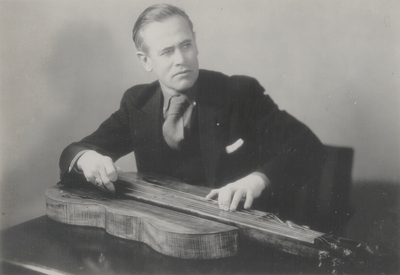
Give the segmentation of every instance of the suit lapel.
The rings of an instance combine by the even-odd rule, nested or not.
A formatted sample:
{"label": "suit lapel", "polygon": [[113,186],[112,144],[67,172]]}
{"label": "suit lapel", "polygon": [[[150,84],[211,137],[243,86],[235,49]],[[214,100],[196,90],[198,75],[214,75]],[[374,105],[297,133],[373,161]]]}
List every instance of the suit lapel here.
{"label": "suit lapel", "polygon": [[138,139],[143,141],[140,146],[144,146],[147,147],[145,151],[147,155],[146,158],[150,160],[155,167],[155,171],[161,171],[162,158],[161,160],[160,156],[162,156],[162,127],[161,129],[162,121],[162,93],[157,82],[151,85],[148,89],[145,89],[142,100],[137,108],[139,109],[138,125],[138,129],[137,133],[141,133],[141,137]]}
{"label": "suit lapel", "polygon": [[[227,145],[229,132],[230,102],[228,87],[223,78],[216,78],[200,73],[199,78],[197,83],[198,87],[196,98],[198,111],[200,147],[207,180],[209,187],[216,187],[218,183],[218,168],[221,158],[225,152],[225,146]],[[144,89],[136,107],[139,111],[135,125],[138,127],[137,133],[140,133],[139,140],[143,140],[140,146],[146,146],[146,159],[150,160],[155,167],[155,171],[161,171],[162,163],[162,146],[163,142],[162,127],[163,120],[162,113],[162,94],[158,82],[151,84],[149,88]]]}

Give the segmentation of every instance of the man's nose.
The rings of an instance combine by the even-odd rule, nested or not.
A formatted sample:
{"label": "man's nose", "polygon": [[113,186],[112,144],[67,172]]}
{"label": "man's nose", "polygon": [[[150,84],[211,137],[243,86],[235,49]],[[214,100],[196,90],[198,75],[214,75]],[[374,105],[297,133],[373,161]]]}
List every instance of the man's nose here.
{"label": "man's nose", "polygon": [[177,50],[175,53],[175,65],[177,66],[185,64],[187,62],[187,58],[185,54],[185,53],[180,50]]}

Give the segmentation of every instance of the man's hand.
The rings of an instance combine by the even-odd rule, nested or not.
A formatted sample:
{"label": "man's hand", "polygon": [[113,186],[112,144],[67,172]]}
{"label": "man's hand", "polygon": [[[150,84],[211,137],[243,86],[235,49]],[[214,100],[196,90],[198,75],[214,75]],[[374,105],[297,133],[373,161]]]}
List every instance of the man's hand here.
{"label": "man's hand", "polygon": [[78,160],[76,164],[78,169],[82,171],[87,181],[92,183],[102,189],[113,193],[115,192],[115,188],[112,182],[116,181],[121,170],[118,166],[116,166],[110,157],[104,156],[94,151],[91,150],[84,153]]}
{"label": "man's hand", "polygon": [[251,174],[234,182],[228,184],[224,187],[217,189],[212,190],[206,197],[206,199],[212,199],[218,195],[218,201],[220,209],[228,211],[235,211],[242,197],[246,197],[244,208],[249,209],[252,204],[254,199],[260,196],[262,191],[268,186],[269,186],[270,182],[267,177],[263,173],[255,172]]}

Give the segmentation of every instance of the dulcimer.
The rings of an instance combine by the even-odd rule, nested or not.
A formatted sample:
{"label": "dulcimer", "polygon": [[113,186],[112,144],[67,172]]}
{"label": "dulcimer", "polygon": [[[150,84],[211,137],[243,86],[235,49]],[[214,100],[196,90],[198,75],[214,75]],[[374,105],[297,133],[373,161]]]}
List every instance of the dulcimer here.
{"label": "dulcimer", "polygon": [[188,259],[209,259],[233,256],[238,253],[239,239],[259,243],[278,250],[305,257],[318,259],[320,263],[328,261],[334,265],[349,263],[361,267],[368,267],[373,251],[363,244],[309,229],[288,221],[283,221],[273,214],[256,210],[248,210],[228,211],[220,210],[217,202],[204,197],[210,189],[203,187],[195,187],[169,178],[143,175],[136,173],[122,173],[115,185],[117,192],[113,195],[104,193],[89,185],[75,182],[62,182],[45,191],[47,216],[62,223],[103,228],[112,235],[126,239],[143,242],[159,252],[170,256]]}

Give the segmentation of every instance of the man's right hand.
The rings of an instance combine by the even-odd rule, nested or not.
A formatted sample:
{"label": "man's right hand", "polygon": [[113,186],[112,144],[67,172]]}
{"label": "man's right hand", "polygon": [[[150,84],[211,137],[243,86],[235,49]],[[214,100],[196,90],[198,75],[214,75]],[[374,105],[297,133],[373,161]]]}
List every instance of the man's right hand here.
{"label": "man's right hand", "polygon": [[118,174],[122,171],[118,166],[116,166],[110,157],[104,156],[94,151],[91,150],[84,153],[78,160],[76,164],[78,169],[82,171],[87,181],[92,183],[103,190],[108,191],[114,193],[115,189],[113,182],[118,179]]}

